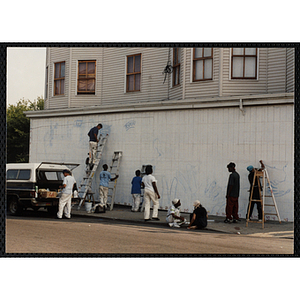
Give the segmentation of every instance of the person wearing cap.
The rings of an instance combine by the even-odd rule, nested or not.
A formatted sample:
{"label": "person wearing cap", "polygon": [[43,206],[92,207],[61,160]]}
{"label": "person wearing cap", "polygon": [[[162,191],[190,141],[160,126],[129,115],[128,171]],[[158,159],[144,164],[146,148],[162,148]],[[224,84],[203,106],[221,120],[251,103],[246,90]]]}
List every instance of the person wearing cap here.
{"label": "person wearing cap", "polygon": [[[248,178],[250,185],[249,202],[246,215],[246,220],[248,217],[248,213],[249,209],[252,186],[253,186],[253,190],[252,199],[255,200],[261,200],[261,195],[259,190],[258,181],[259,179],[256,177],[254,184],[254,187],[253,184],[254,178],[254,174],[255,168],[251,165],[247,167],[248,172],[249,170]],[[261,202],[252,201],[251,203],[249,215],[249,218],[250,220],[253,212],[254,206],[256,203],[256,207],[258,211],[258,221],[262,221],[262,209]],[[258,170],[261,170],[265,168],[265,167],[262,161],[260,161],[261,165],[261,169]]]}
{"label": "person wearing cap", "polygon": [[59,187],[62,188],[62,192],[60,197],[59,200],[59,209],[57,213],[57,218],[60,219],[62,218],[64,212],[65,217],[68,219],[72,218],[71,217],[71,209],[72,193],[74,186],[76,182],[74,177],[70,175],[72,173],[68,170],[66,168],[63,172],[64,178],[62,186]]}
{"label": "person wearing cap", "polygon": [[172,200],[172,205],[169,207],[166,219],[166,221],[169,225],[171,227],[179,227],[183,224],[187,222],[186,221],[183,217],[180,216],[180,212],[179,208],[181,205],[180,199],[176,199]]}
{"label": "person wearing cap", "polygon": [[194,210],[192,214],[190,214],[190,225],[189,223],[188,229],[202,229],[206,227],[207,225],[207,220],[208,218],[206,209],[202,206],[199,200],[196,200],[193,205],[194,206]]}
{"label": "person wearing cap", "polygon": [[90,129],[89,133],[88,131],[89,141],[90,158],[90,162],[91,166],[94,164],[96,156],[97,146],[99,141],[98,138],[98,133],[101,128],[102,128],[102,124],[99,123],[98,125]]}
{"label": "person wearing cap", "polygon": [[240,177],[238,173],[236,172],[235,167],[235,163],[231,162],[227,165],[228,171],[228,172],[232,173],[230,174],[227,187],[226,198],[226,219],[223,221],[226,223],[230,223],[232,220],[234,224],[235,223],[240,220],[238,216],[238,200],[240,188]]}

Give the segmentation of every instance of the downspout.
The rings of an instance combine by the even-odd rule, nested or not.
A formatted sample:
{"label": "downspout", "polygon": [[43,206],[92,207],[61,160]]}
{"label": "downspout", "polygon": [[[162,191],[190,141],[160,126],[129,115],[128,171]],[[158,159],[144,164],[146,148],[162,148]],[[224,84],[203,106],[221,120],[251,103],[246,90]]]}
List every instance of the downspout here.
{"label": "downspout", "polygon": [[69,58],[69,88],[68,103],[68,108],[72,107],[71,106],[71,77],[72,61],[72,47],[70,47],[69,50],[69,55],[70,53]]}
{"label": "downspout", "polygon": [[243,115],[244,117],[245,115],[245,111],[243,107],[243,99],[240,99],[240,101],[239,108]]}
{"label": "downspout", "polygon": [[219,48],[220,52],[219,53],[219,97],[222,97],[223,95],[223,48]]}
{"label": "downspout", "polygon": [[182,100],[185,100],[185,93],[186,77],[186,54],[187,50],[186,48],[182,48],[184,49],[183,53],[184,57],[183,66],[183,83],[182,96]]}

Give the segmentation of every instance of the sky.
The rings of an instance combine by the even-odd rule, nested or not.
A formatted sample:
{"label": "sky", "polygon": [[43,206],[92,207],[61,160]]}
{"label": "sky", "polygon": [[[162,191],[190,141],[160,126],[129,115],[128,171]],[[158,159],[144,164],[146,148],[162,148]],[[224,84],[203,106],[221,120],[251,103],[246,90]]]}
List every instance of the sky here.
{"label": "sky", "polygon": [[46,48],[13,47],[15,48],[7,48],[7,107],[9,104],[14,105],[21,99],[33,101],[37,99],[37,97],[44,97],[45,81]]}

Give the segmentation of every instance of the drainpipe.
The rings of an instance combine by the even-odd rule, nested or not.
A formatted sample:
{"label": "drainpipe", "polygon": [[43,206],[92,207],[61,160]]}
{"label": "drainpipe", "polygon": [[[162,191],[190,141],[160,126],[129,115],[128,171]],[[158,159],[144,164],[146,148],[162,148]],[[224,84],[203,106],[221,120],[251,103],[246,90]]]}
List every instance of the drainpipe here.
{"label": "drainpipe", "polygon": [[183,85],[182,96],[182,100],[185,100],[185,93],[186,77],[186,53],[187,49],[185,48],[183,48],[184,60],[183,67],[184,65],[183,72]]}
{"label": "drainpipe", "polygon": [[243,107],[243,101],[244,100],[240,99],[240,103],[239,108],[243,115],[244,117],[245,115],[245,111]]}

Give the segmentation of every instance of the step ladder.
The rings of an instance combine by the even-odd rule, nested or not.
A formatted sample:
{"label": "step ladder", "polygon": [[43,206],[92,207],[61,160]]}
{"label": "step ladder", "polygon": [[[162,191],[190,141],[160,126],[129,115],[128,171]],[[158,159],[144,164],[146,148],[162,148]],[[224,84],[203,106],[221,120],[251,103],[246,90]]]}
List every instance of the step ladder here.
{"label": "step ladder", "polygon": [[[119,175],[119,170],[120,162],[122,155],[122,151],[115,151],[113,155],[112,160],[109,171],[111,175],[112,178],[116,177],[116,175]],[[107,205],[111,211],[113,209],[115,197],[116,189],[117,182],[118,178],[113,181],[109,183],[108,197],[107,201]]]}
{"label": "step ladder", "polygon": [[[246,227],[247,227],[249,222],[256,223],[262,223],[262,228],[264,228],[265,219],[265,215],[276,215],[278,219],[279,223],[281,223],[281,221],[278,209],[273,191],[268,173],[266,168],[265,168],[261,170],[254,170],[254,174],[252,186],[250,193],[249,205],[247,214]],[[250,210],[252,202],[259,202],[261,203],[262,211],[262,219],[261,221],[257,221],[251,220],[249,218]],[[253,194],[255,183],[256,179],[257,180],[260,199],[253,199]],[[265,207],[274,207],[275,209],[275,213],[273,213],[265,212]],[[266,198],[272,198],[272,203],[266,203]],[[270,195],[267,195],[267,189],[270,193]],[[262,178],[262,185],[260,179],[260,178]],[[262,189],[262,194],[261,192]]]}
{"label": "step ladder", "polygon": [[96,153],[96,157],[94,163],[94,164],[91,170],[89,170],[89,166],[87,167],[86,174],[81,181],[78,193],[81,200],[78,206],[78,210],[80,210],[81,206],[90,195],[92,191],[91,192],[91,188],[93,180],[95,173],[98,168],[102,155],[103,150],[105,145],[106,144],[108,135],[104,136],[100,135],[100,139],[98,143]]}

